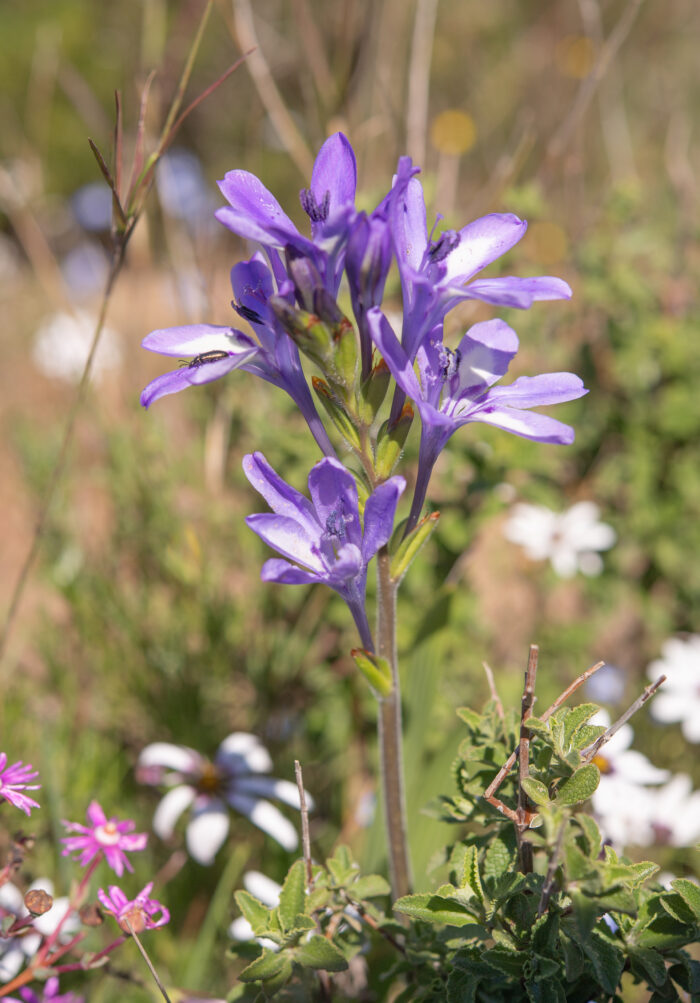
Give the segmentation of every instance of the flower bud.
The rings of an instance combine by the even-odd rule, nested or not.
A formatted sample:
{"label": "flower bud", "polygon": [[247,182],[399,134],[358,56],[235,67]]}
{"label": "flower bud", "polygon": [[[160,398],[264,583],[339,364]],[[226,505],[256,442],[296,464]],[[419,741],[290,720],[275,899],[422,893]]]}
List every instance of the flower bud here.
{"label": "flower bud", "polygon": [[381,480],[388,478],[399,460],[414,417],[413,409],[410,403],[406,401],[397,421],[393,423],[389,419],[382,425],[378,433],[375,451],[375,472]]}

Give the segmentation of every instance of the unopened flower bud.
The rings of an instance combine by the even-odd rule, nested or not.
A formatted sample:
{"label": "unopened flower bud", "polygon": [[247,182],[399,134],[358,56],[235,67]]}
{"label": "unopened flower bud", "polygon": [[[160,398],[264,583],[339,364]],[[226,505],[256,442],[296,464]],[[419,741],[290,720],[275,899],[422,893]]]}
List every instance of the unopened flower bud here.
{"label": "unopened flower bud", "polygon": [[53,897],[42,889],[34,889],[27,892],[24,898],[24,903],[27,909],[32,915],[37,916],[43,915],[51,909],[53,905]]}

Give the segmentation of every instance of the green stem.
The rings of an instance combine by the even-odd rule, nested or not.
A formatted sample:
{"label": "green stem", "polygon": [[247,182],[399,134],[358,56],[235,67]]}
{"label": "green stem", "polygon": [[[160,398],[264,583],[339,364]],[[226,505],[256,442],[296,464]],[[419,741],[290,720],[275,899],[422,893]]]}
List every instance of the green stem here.
{"label": "green stem", "polygon": [[411,885],[410,864],[407,840],[403,768],[401,707],[400,685],[396,647],[396,585],[391,578],[389,553],[385,546],[378,554],[378,570],[377,631],[376,638],[378,654],[388,660],[392,671],[393,688],[389,696],[379,699],[379,738],[383,801],[388,843],[390,880],[394,899],[409,894]]}

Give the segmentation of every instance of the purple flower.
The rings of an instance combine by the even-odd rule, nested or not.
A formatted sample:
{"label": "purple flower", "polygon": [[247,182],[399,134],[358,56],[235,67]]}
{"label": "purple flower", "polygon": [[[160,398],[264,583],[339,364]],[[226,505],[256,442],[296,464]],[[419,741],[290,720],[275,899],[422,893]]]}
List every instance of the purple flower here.
{"label": "purple flower", "polygon": [[402,287],[404,306],[402,345],[411,362],[423,339],[444,317],[451,308],[464,299],[476,299],[499,306],[529,308],[534,301],[571,298],[571,289],[563,280],[549,276],[526,278],[510,277],[475,279],[477,273],[513,247],[524,235],[528,224],[513,214],[490,214],[480,218],[457,231],[445,231],[434,241],[428,233],[423,190],[409,157],[400,159],[393,190],[389,199],[391,228]]}
{"label": "purple flower", "polygon": [[40,808],[39,804],[20,791],[27,790],[40,790],[41,784],[29,784],[28,781],[35,779],[38,775],[38,771],[33,770],[31,764],[24,765],[21,760],[7,767],[7,754],[3,752],[0,755],[0,796],[24,812],[29,817],[32,808]]}
{"label": "purple flower", "polygon": [[[171,788],[158,805],[153,821],[153,829],[163,840],[170,837],[181,814],[192,806],[192,817],[186,829],[186,843],[191,856],[203,865],[210,865],[229,832],[229,806],[240,812],[289,851],[296,849],[298,842],[296,829],[267,798],[272,797],[298,809],[300,805],[298,787],[289,781],[264,776],[273,768],[268,752],[254,735],[236,732],[224,739],[212,761],[189,747],[162,742],[154,743],[143,749],[138,759],[137,776],[140,782],[155,785],[165,784]],[[307,793],[307,801],[313,802]]]}
{"label": "purple flower", "polygon": [[364,606],[367,569],[370,560],[391,536],[396,506],[405,486],[403,477],[394,476],[378,487],[368,499],[364,508],[364,528],[360,521],[357,488],[353,477],[338,460],[326,457],[312,468],[308,481],[311,501],[282,480],[259,452],[244,457],[243,469],[250,482],[269,504],[275,514],[260,514],[247,517],[246,522],[265,542],[289,560],[271,559],[262,566],[262,580],[288,584],[324,583],[339,593],[346,602],[355,620],[364,646],[373,651],[373,644]]}
{"label": "purple flower", "polygon": [[422,425],[417,482],[409,525],[414,524],[420,514],[433,465],[448,439],[462,425],[475,421],[491,424],[528,439],[549,443],[568,444],[574,440],[573,428],[550,417],[529,410],[533,407],[550,405],[575,399],[587,393],[580,378],[571,373],[552,373],[531,377],[520,377],[507,387],[493,386],[505,373],[518,348],[517,334],[499,319],[474,324],[463,338],[455,352],[443,345],[441,327],[436,328],[417,351],[418,377],[408,356],[381,311],[375,308],[368,315],[373,338],[401,389],[414,401],[421,415]]}
{"label": "purple flower", "polygon": [[84,997],[71,992],[59,993],[59,979],[53,975],[45,983],[43,993],[39,995],[31,989],[27,987],[19,989],[19,998],[13,997],[0,997],[0,1003],[84,1003]]}
{"label": "purple flower", "polygon": [[142,346],[150,351],[172,356],[195,356],[189,363],[181,364],[179,368],[155,378],[141,393],[141,404],[147,408],[156,400],[164,396],[178,392],[190,386],[211,382],[240,367],[257,353],[258,348],[254,341],[242,332],[230,327],[200,324],[154,330],[142,341]]}
{"label": "purple flower", "polygon": [[133,900],[129,900],[123,891],[117,886],[110,886],[108,895],[102,888],[98,889],[98,897],[105,910],[113,914],[122,929],[128,933],[134,932],[139,933],[146,929],[155,929],[168,923],[170,918],[169,910],[158,901],[149,897],[154,883],[150,881]]}
{"label": "purple flower", "polygon": [[61,841],[66,845],[62,855],[66,856],[77,850],[79,854],[77,860],[81,866],[87,866],[98,854],[103,853],[107,863],[118,876],[122,875],[125,867],[130,871],[134,870],[126,856],[126,852],[135,852],[145,848],[147,841],[147,834],[131,833],[136,824],[131,820],[120,821],[115,817],[108,819],[100,805],[93,799],[87,810],[88,826],[64,821],[64,825],[69,832],[78,832],[82,835],[65,837]]}
{"label": "purple flower", "polygon": [[332,296],[336,295],[342,271],[347,234],[355,218],[356,162],[351,146],[343,133],[336,133],[323,144],[315,161],[310,187],[300,193],[301,203],[311,222],[312,239],[303,236],[266,187],[251,173],[241,170],[229,171],[218,185],[230,205],[216,211],[216,218],[239,237],[263,244],[279,281],[284,276],[278,250],[290,246],[312,259],[322,276],[327,290]]}
{"label": "purple flower", "polygon": [[[296,346],[280,326],[268,304],[269,298],[275,291],[273,277],[261,254],[257,254],[252,258],[233,267],[231,275],[235,310],[252,325],[258,341],[234,328],[205,324],[188,325],[153,331],[144,338],[142,346],[151,351],[174,357],[194,356],[190,363],[156,378],[142,391],[141,404],[146,407],[161,397],[200,384],[219,379],[235,369],[243,369],[284,390],[292,398],[307,422],[322,452],[328,455],[336,455],[316,410],[301,364]],[[293,298],[290,282],[286,281],[280,291]]]}

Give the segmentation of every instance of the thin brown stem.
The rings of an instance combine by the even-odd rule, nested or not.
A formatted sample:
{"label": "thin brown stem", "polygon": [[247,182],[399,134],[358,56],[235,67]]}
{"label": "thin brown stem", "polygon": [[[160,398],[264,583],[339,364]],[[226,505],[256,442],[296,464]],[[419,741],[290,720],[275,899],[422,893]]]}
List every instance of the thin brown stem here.
{"label": "thin brown stem", "polygon": [[532,708],[535,702],[535,690],[539,651],[538,645],[530,645],[521,706],[521,718],[519,744],[519,775],[517,805],[518,822],[516,826],[521,872],[530,873],[533,867],[533,856],[531,843],[524,839],[524,834],[528,829],[531,818],[530,805],[522,783],[529,777],[529,751],[531,734],[526,725],[527,720],[532,714]]}
{"label": "thin brown stem", "polygon": [[125,916],[122,921],[131,935],[137,946],[157,986],[166,1003],[172,1003],[155,969],[150,958],[133,928]]}
{"label": "thin brown stem", "polygon": [[650,699],[666,679],[666,675],[661,675],[656,681],[649,685],[625,712],[590,746],[583,750],[582,756],[583,762],[590,762],[604,745],[608,743],[629,719]]}
{"label": "thin brown stem", "polygon": [[485,661],[481,663],[485,672],[492,699],[501,722],[505,722],[505,715],[504,708],[496,687],[494,675],[490,666]]}
{"label": "thin brown stem", "polygon": [[410,865],[407,839],[403,768],[401,702],[396,643],[396,586],[391,577],[389,552],[385,546],[378,554],[377,647],[377,653],[388,661],[391,667],[393,685],[391,693],[379,699],[379,745],[385,820],[387,828],[390,878],[394,899],[409,894],[411,884]]}
{"label": "thin brown stem", "polygon": [[[597,663],[574,680],[541,716],[541,721],[546,721],[584,682],[605,665],[603,661]],[[496,807],[493,796],[506,777],[518,758],[518,748],[508,758],[484,793],[484,798]],[[508,812],[503,812],[509,817]]]}
{"label": "thin brown stem", "polygon": [[311,891],[314,882],[313,876],[310,843],[310,838],[308,812],[308,808],[305,795],[302,770],[300,762],[296,759],[294,762],[295,776],[299,794],[301,819],[302,839],[303,854],[306,868],[307,884],[308,891]]}

